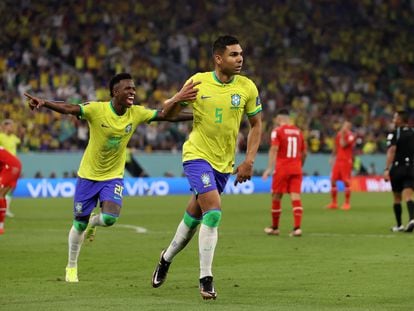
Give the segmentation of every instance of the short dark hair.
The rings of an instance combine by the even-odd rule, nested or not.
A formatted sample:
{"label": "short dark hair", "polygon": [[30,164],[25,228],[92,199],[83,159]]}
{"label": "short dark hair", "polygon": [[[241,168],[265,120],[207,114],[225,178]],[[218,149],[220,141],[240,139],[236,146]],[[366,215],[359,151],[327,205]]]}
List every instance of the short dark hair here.
{"label": "short dark hair", "polygon": [[407,112],[403,110],[399,110],[398,112],[397,110],[397,113],[402,122],[406,124],[409,122],[409,117],[410,119],[409,113],[407,113]]}
{"label": "short dark hair", "polygon": [[213,43],[213,47],[212,49],[213,55],[217,53],[222,54],[225,50],[227,46],[232,45],[239,44],[239,43],[238,39],[232,36],[228,35],[224,35],[217,38],[215,42]]}
{"label": "short dark hair", "polygon": [[277,111],[277,115],[280,115],[289,116],[289,110],[286,108],[282,108]]}
{"label": "short dark hair", "polygon": [[109,86],[110,94],[111,97],[113,97],[113,92],[114,86],[120,82],[122,80],[132,80],[132,76],[128,73],[120,73],[111,78]]}

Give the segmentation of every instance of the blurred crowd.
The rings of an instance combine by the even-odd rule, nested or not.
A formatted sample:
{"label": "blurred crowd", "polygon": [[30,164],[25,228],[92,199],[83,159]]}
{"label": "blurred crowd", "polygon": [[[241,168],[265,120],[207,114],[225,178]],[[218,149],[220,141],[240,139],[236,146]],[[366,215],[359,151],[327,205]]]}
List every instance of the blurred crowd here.
{"label": "blurred crowd", "polygon": [[[267,150],[275,111],[281,107],[290,107],[294,114],[296,124],[304,130],[311,152],[331,152],[334,136],[344,118],[350,119],[357,137],[357,154],[368,154],[385,151],[386,134],[389,130],[393,111],[397,109],[406,109],[414,113],[414,0],[364,0],[332,1],[324,0],[268,1],[216,0],[208,1],[130,0],[118,2],[97,0],[57,1],[7,0],[0,2],[0,17],[3,22],[0,49],[0,119],[10,118],[16,120],[21,151],[38,150],[77,150],[85,147],[88,136],[87,124],[74,118],[45,111],[34,113],[27,108],[22,94],[26,91],[46,98],[66,101],[75,104],[87,101],[109,99],[108,83],[112,75],[123,71],[132,73],[137,85],[137,103],[153,108],[161,107],[159,103],[173,94],[193,72],[212,70],[211,44],[218,35],[231,34],[239,38],[245,54],[244,74],[250,77],[258,85],[263,105],[265,126],[261,149]],[[139,127],[130,143],[130,147],[150,152],[154,150],[179,150],[191,127],[191,123],[156,123]],[[238,149],[242,152],[246,147],[248,122],[244,120],[239,137]]]}

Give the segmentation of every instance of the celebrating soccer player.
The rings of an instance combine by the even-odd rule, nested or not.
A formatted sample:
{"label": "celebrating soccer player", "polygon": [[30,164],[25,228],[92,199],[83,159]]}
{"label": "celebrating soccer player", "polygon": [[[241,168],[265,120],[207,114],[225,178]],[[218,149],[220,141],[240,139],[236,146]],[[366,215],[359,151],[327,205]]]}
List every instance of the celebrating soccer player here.
{"label": "celebrating soccer player", "polygon": [[[412,198],[414,187],[414,128],[409,125],[409,114],[404,111],[399,111],[394,114],[393,120],[395,125],[395,130],[387,136],[387,148],[386,165],[384,171],[384,178],[386,181],[390,180],[393,193],[393,209],[397,224],[390,229],[394,232],[402,231],[411,232],[414,230],[414,203]],[[403,199],[406,203],[409,217],[409,222],[406,228],[402,225],[402,208],[401,203]]]}
{"label": "celebrating soccer player", "polygon": [[[213,44],[214,71],[194,74],[189,81],[201,82],[196,100],[185,103],[192,107],[194,116],[193,129],[183,147],[183,162],[184,172],[191,186],[193,194],[188,204],[186,211],[168,248],[161,253],[160,260],[153,274],[152,281],[153,287],[159,287],[165,281],[170,264],[175,256],[186,246],[193,236],[199,225],[200,294],[205,299],[215,299],[217,295],[213,283],[212,263],[218,238],[218,228],[221,218],[221,200],[220,195],[223,191],[230,174],[233,172],[237,174],[235,183],[241,183],[251,178],[253,171],[253,165],[260,142],[261,130],[261,105],[256,85],[249,79],[243,76],[239,75],[243,65],[243,51],[237,39],[231,36],[221,36]],[[234,170],[236,142],[241,121],[244,114],[248,117],[250,129],[245,160]],[[178,112],[184,106],[171,102],[166,101],[165,109],[173,114]]]}
{"label": "celebrating soccer player", "polygon": [[293,211],[294,221],[293,230],[290,235],[297,237],[302,236],[301,224],[303,211],[301,199],[302,167],[306,158],[306,145],[301,130],[292,124],[289,115],[288,109],[282,109],[277,113],[276,120],[277,127],[271,132],[271,146],[269,150],[269,156],[268,165],[262,176],[263,180],[267,178],[274,169],[272,181],[272,205],[271,209],[272,221],[272,226],[264,228],[264,231],[269,235],[280,235],[279,222],[282,210],[281,207],[281,201],[284,193],[289,193],[291,200]]}
{"label": "celebrating soccer player", "polygon": [[351,191],[351,177],[353,161],[353,149],[355,142],[355,135],[351,132],[352,124],[348,121],[344,121],[342,126],[336,136],[335,143],[332,154],[331,163],[334,162],[331,174],[331,203],[326,207],[329,209],[334,209],[338,208],[337,199],[337,181],[343,181],[345,188],[345,200],[341,208],[348,211],[351,207],[350,203]]}
{"label": "celebrating soccer player", "polygon": [[[56,103],[52,101],[41,99],[25,93],[30,100],[29,104],[32,109],[44,107],[63,114],[70,114],[88,121],[90,132],[90,138],[79,167],[73,207],[74,215],[73,224],[69,233],[69,253],[68,264],[66,268],[66,282],[78,282],[77,264],[81,246],[85,238],[94,240],[96,226],[112,226],[119,216],[122,204],[123,179],[126,156],[126,147],[137,126],[145,122],[169,120],[177,122],[177,119],[167,118],[163,111],[151,110],[138,105],[133,105],[136,91],[134,82],[129,74],[125,73],[116,74],[111,80],[109,88],[112,99],[108,102],[91,102],[80,105],[74,105],[66,103]],[[194,100],[198,91],[194,86],[198,84],[189,82],[168,102],[177,102]],[[99,199],[101,210],[101,214],[90,216]],[[186,116],[183,120],[193,119]]]}

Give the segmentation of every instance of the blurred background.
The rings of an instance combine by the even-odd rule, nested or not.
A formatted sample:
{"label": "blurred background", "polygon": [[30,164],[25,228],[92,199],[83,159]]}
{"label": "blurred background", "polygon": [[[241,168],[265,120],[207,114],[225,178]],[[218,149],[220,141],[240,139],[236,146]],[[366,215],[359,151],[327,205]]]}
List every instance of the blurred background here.
{"label": "blurred background", "polygon": [[[264,128],[260,152],[258,170],[265,167],[274,113],[280,107],[291,107],[296,124],[304,131],[311,155],[305,169],[306,174],[328,174],[327,156],[332,150],[334,136],[344,118],[350,118],[357,137],[355,174],[381,172],[386,148],[385,144],[394,109],[406,109],[414,116],[414,0],[361,0],[337,1],[323,0],[267,1],[217,0],[213,1],[153,0],[102,1],[96,0],[58,1],[2,0],[0,4],[0,17],[3,23],[0,40],[0,119],[13,119],[16,124],[16,134],[21,140],[18,153],[23,160],[25,177],[57,175],[61,177],[73,175],[88,138],[88,128],[85,122],[45,110],[35,114],[29,110],[23,97],[25,91],[50,99],[61,100],[76,104],[90,100],[109,100],[108,82],[113,74],[121,72],[131,72],[137,86],[137,104],[159,109],[159,103],[173,94],[192,73],[212,70],[211,45],[218,35],[228,34],[236,36],[244,49],[245,61],[243,72],[257,84],[263,105]],[[191,122],[176,123],[155,123],[139,127],[130,142],[132,154],[151,175],[179,175],[181,147],[191,128]],[[175,154],[171,161],[179,168],[160,172],[151,170],[151,156],[169,155]],[[245,120],[242,124],[238,142],[238,153],[244,153],[249,123]],[[56,158],[56,152],[69,158]],[[58,163],[49,162],[53,155]]]}

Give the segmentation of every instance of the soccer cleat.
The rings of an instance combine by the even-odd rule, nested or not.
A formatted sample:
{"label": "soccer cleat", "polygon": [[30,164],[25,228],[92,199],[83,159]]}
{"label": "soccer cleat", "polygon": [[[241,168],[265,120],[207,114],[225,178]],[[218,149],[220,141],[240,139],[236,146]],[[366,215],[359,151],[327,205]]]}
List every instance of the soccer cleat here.
{"label": "soccer cleat", "polygon": [[341,207],[342,210],[350,210],[351,208],[350,204],[348,203],[344,203]]}
{"label": "soccer cleat", "polygon": [[67,267],[66,268],[66,272],[65,281],[68,282],[78,282],[77,267],[71,267],[73,268]]}
{"label": "soccer cleat", "polygon": [[217,297],[217,294],[213,285],[213,277],[211,276],[207,276],[200,279],[200,284],[199,289],[200,287],[200,293],[203,299],[206,300],[213,299],[214,301]]}
{"label": "soccer cleat", "polygon": [[11,212],[10,209],[6,209],[6,216],[9,218],[14,218],[15,217],[14,213]]}
{"label": "soccer cleat", "polygon": [[412,219],[407,225],[405,229],[405,232],[409,233],[413,232],[414,228],[414,219]]}
{"label": "soccer cleat", "polygon": [[264,232],[269,235],[274,235],[278,236],[280,233],[279,229],[278,228],[270,227],[266,227],[265,229],[264,227]]}
{"label": "soccer cleat", "polygon": [[294,229],[290,234],[290,237],[298,237],[302,236],[302,230],[299,228]]}
{"label": "soccer cleat", "polygon": [[[96,226],[92,226],[89,222],[88,225],[86,229],[85,238],[91,242],[93,242],[95,238],[96,232]],[[97,214],[93,213],[90,215],[90,219]]]}
{"label": "soccer cleat", "polygon": [[402,225],[398,226],[393,226],[391,229],[392,232],[403,232],[405,228],[403,227],[405,226]]}
{"label": "soccer cleat", "polygon": [[337,209],[338,207],[337,203],[334,203],[332,202],[325,207],[328,209]]}
{"label": "soccer cleat", "polygon": [[160,256],[160,260],[155,269],[152,276],[152,285],[155,289],[159,287],[165,282],[169,268],[171,262],[167,262],[163,257],[165,250],[163,250]]}

